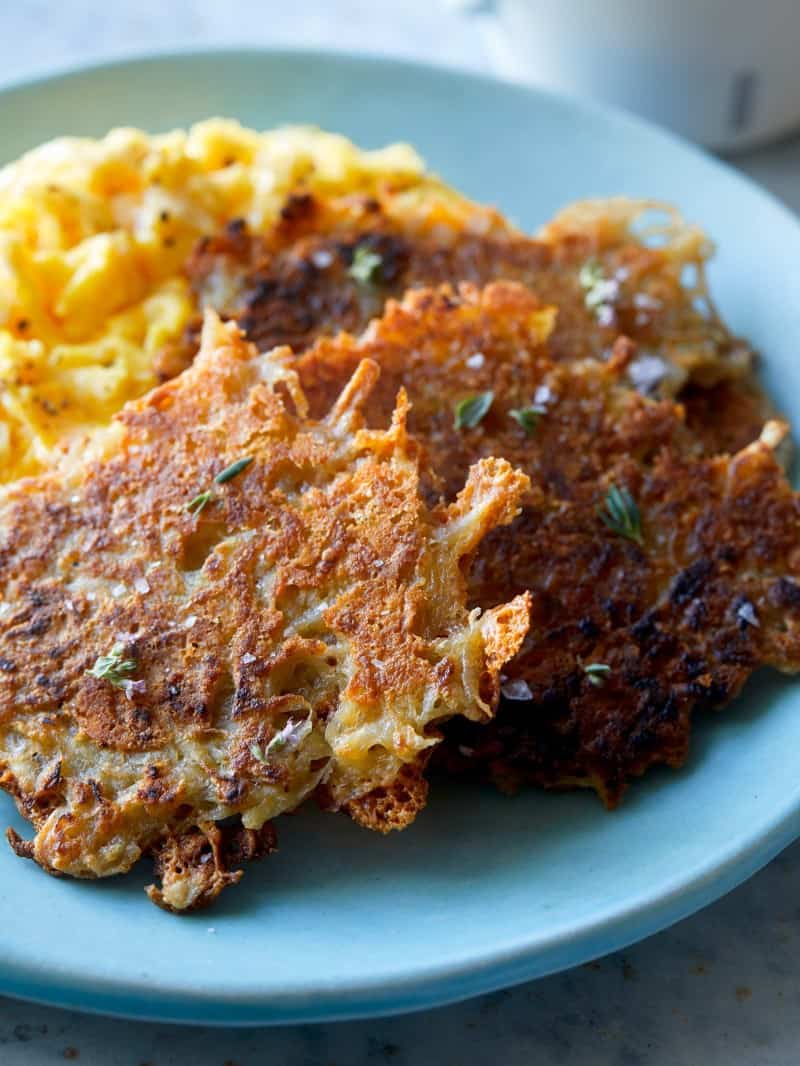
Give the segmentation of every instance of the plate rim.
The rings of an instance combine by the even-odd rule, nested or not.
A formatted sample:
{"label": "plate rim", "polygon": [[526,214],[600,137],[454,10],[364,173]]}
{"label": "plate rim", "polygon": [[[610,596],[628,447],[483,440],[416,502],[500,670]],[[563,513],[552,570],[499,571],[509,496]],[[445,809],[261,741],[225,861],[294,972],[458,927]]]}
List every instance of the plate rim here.
{"label": "plate rim", "polygon": [[[214,1025],[266,1025],[368,1018],[440,1006],[563,970],[625,947],[662,930],[720,898],[756,872],[800,836],[800,801],[786,802],[757,834],[754,830],[712,863],[636,899],[628,905],[603,914],[598,920],[548,938],[526,939],[512,947],[463,959],[459,964],[416,966],[403,976],[334,985],[317,980],[314,987],[286,992],[255,988],[246,996],[240,989],[226,996],[224,988],[153,984],[152,980],[111,980],[64,969],[57,977],[48,969],[0,961],[0,992],[16,997],[65,1008],[151,1021]],[[75,79],[146,66],[160,67],[202,60],[230,61],[245,57],[253,61],[301,63],[310,59],[439,77],[503,90],[534,102],[542,99],[624,130],[660,140],[664,146],[688,154],[751,196],[758,196],[800,237],[800,218],[775,195],[732,166],[679,135],[620,109],[578,96],[469,69],[379,53],[315,47],[232,46],[139,50],[95,57],[86,62],[60,64],[0,82],[0,100]]]}

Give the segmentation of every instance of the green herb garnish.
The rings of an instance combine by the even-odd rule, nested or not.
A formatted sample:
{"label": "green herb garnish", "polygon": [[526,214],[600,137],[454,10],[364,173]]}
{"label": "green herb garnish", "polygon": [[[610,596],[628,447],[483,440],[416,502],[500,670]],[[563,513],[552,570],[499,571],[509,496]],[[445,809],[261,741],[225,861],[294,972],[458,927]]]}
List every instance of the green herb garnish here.
{"label": "green herb garnish", "polygon": [[586,261],[581,268],[579,274],[579,281],[582,287],[586,290],[592,290],[598,284],[604,280],[604,276],[601,263],[596,259],[593,258]]}
{"label": "green herb garnish", "polygon": [[600,663],[590,663],[583,666],[583,670],[589,682],[595,687],[603,687],[611,670],[610,666]]}
{"label": "green herb garnish", "polygon": [[[214,482],[221,485],[231,480],[248,467],[253,461],[253,456],[248,456],[235,461],[215,476]],[[211,490],[204,490],[197,494],[186,506],[186,510],[196,517],[206,506],[216,498]]]}
{"label": "green herb garnish", "polygon": [[263,750],[258,742],[254,742],[250,744],[249,749],[254,758],[259,762],[263,764],[267,764],[267,759]]}
{"label": "green herb garnish", "polygon": [[462,399],[455,407],[454,425],[456,429],[468,429],[475,428],[488,412],[493,403],[494,395],[492,390]]}
{"label": "green herb garnish", "polygon": [[186,510],[193,515],[197,515],[203,510],[206,505],[214,500],[214,494],[207,490],[197,494],[186,506]]}
{"label": "green herb garnish", "polygon": [[215,476],[214,481],[217,484],[223,484],[231,480],[247,468],[253,461],[253,456],[248,456],[235,461]]}
{"label": "green herb garnish", "polygon": [[601,519],[612,532],[633,541],[642,547],[643,541],[640,510],[627,488],[620,489],[613,483],[609,488],[606,497],[604,507],[598,510]]}
{"label": "green herb garnish", "polygon": [[509,410],[509,414],[522,428],[528,436],[532,435],[536,430],[540,416],[546,412],[544,407],[536,405],[530,405],[520,409],[513,409]]}
{"label": "green herb garnish", "polygon": [[129,679],[125,677],[136,669],[136,661],[124,658],[124,646],[118,643],[113,646],[109,654],[99,656],[92,668],[85,672],[99,680],[106,680],[113,686],[122,688]]}
{"label": "green herb garnish", "polygon": [[378,273],[382,265],[382,257],[364,245],[358,245],[354,251],[352,262],[347,272],[350,277],[362,284],[368,285],[376,282]]}

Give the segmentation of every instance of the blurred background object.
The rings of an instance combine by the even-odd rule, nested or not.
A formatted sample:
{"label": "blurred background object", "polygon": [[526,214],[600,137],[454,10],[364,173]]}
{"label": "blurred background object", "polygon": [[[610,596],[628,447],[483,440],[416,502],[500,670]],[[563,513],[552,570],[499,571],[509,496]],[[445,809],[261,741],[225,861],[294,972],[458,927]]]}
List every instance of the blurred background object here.
{"label": "blurred background object", "polygon": [[478,13],[490,47],[500,65],[516,78],[628,109],[715,149],[738,150],[765,143],[800,126],[800,63],[796,60],[800,41],[800,1],[788,0],[669,0],[497,0],[478,4],[472,0],[449,0],[450,9]]}
{"label": "blurred background object", "polygon": [[0,82],[71,63],[153,50],[166,51],[229,45],[335,48],[401,56],[497,74],[627,108],[715,149],[738,150],[761,144],[800,128],[800,64],[796,59],[800,37],[800,0],[602,0],[405,0],[402,5],[383,0],[301,0],[290,6],[271,0],[228,0],[223,6],[202,0],[120,0],[112,5],[95,0],[20,0],[0,5],[3,35]]}
{"label": "blurred background object", "polygon": [[0,0],[0,83],[74,63],[134,54],[216,47],[273,47],[328,48],[393,55],[455,66],[488,69],[481,21],[464,18],[435,0],[406,0],[401,4],[383,0],[297,0],[292,5],[275,0],[227,0],[223,5],[205,0],[59,0]]}

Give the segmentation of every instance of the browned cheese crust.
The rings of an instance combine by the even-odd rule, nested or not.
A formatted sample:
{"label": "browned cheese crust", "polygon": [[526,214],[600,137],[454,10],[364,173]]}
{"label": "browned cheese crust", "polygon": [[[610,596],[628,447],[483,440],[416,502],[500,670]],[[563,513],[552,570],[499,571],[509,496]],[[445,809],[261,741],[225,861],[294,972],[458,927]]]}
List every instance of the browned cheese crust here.
{"label": "browned cheese crust", "polygon": [[[361,412],[379,377],[375,363],[360,362],[318,421],[307,418],[306,401],[283,351],[264,356],[209,314],[200,353],[189,371],[122,410],[113,429],[84,460],[3,488],[0,504],[0,780],[37,831],[31,842],[11,834],[13,847],[51,872],[92,878],[125,872],[145,853],[154,853],[162,887],[149,889],[153,900],[175,911],[202,905],[239,877],[238,865],[275,847],[269,820],[318,791],[329,808],[350,810],[359,821],[382,830],[406,824],[425,803],[421,770],[438,738],[437,724],[460,713],[487,721],[498,698],[500,668],[519,648],[528,626],[528,596],[484,613],[466,610],[466,565],[485,533],[514,517],[528,479],[499,458],[477,463],[454,502],[430,511],[419,496],[419,451],[406,432],[407,402],[401,391],[383,423],[366,430]],[[218,483],[214,478],[239,459],[248,461]]]}
{"label": "browned cheese crust", "polygon": [[[686,757],[693,708],[725,705],[760,664],[792,672],[800,666],[800,506],[774,457],[786,428],[770,422],[759,440],[733,456],[706,457],[675,402],[649,400],[626,385],[632,345],[620,338],[609,361],[553,362],[546,341],[553,314],[518,284],[498,283],[481,290],[471,287],[410,293],[401,304],[390,302],[383,318],[371,324],[361,338],[322,339],[296,362],[313,411],[321,411],[363,357],[377,361],[383,372],[367,413],[379,425],[391,409],[395,389],[405,382],[412,402],[410,428],[425,445],[446,498],[456,491],[468,466],[481,456],[502,455],[532,476],[522,513],[509,528],[495,531],[480,547],[469,584],[474,603],[489,604],[529,589],[533,594],[532,626],[522,652],[506,670],[505,698],[494,722],[486,727],[453,722],[440,754],[449,770],[487,775],[508,789],[527,781],[548,787],[592,786],[613,806],[630,778],[659,761],[678,767]],[[628,490],[640,511],[643,544],[614,533],[601,519],[610,487]],[[476,428],[455,428],[454,411],[459,400],[492,391],[492,406]],[[530,432],[518,424],[511,412],[534,404],[541,409]]]}
{"label": "browned cheese crust", "polygon": [[[264,350],[283,343],[300,352],[318,337],[342,330],[359,333],[392,296],[398,298],[409,288],[467,281],[481,286],[494,280],[515,280],[528,286],[543,302],[559,308],[550,344],[550,356],[557,361],[607,358],[619,334],[634,340],[638,348],[626,371],[627,379],[647,396],[675,397],[689,382],[700,393],[724,380],[727,389],[712,401],[722,419],[709,419],[701,404],[689,408],[689,423],[696,413],[709,454],[739,449],[756,438],[770,411],[752,376],[753,352],[725,329],[706,293],[703,267],[711,249],[702,234],[659,205],[620,199],[579,204],[557,216],[535,239],[481,218],[483,225],[425,224],[393,214],[391,197],[329,201],[300,194],[287,201],[281,222],[268,234],[250,235],[242,222],[233,222],[225,233],[202,241],[186,268],[199,302],[237,320],[249,338]],[[189,362],[196,346],[197,324],[179,344],[163,354],[159,371],[167,377]],[[365,252],[380,258],[367,284],[352,275],[353,260]],[[588,266],[600,283],[589,289],[584,268]]]}

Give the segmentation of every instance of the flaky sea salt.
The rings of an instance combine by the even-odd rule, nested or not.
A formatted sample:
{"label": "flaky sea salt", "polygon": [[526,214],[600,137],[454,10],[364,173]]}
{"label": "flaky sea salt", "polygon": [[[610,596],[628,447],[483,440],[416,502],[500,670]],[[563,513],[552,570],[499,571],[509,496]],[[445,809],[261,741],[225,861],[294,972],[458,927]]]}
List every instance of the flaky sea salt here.
{"label": "flaky sea salt", "polygon": [[669,368],[665,361],[658,356],[646,353],[639,356],[630,363],[627,370],[628,376],[635,388],[646,395],[654,393],[662,383],[668,372]]}
{"label": "flaky sea salt", "polygon": [[637,308],[643,310],[659,310],[662,306],[662,301],[654,297],[647,293],[639,292],[633,296],[633,305]]}
{"label": "flaky sea salt", "polygon": [[501,694],[507,699],[515,701],[523,701],[532,699],[532,692],[527,683],[522,679],[511,679],[501,684]]}
{"label": "flaky sea salt", "polygon": [[311,259],[313,265],[319,269],[325,269],[331,266],[334,260],[333,252],[325,249],[320,249],[312,252]]}
{"label": "flaky sea salt", "polygon": [[614,323],[615,315],[614,308],[608,304],[603,303],[597,307],[596,316],[598,324],[604,327],[610,326]]}
{"label": "flaky sea salt", "polygon": [[750,601],[744,600],[739,605],[736,612],[738,619],[753,627],[759,627],[760,625],[754,606]]}
{"label": "flaky sea salt", "polygon": [[133,702],[134,694],[141,694],[145,692],[146,688],[146,684],[144,680],[125,680],[121,683],[127,699]]}

